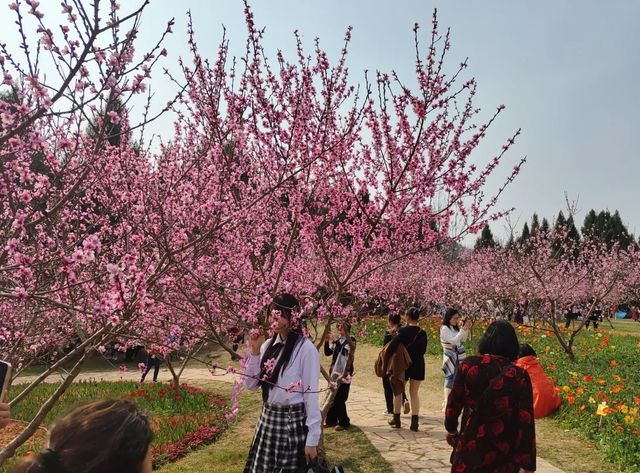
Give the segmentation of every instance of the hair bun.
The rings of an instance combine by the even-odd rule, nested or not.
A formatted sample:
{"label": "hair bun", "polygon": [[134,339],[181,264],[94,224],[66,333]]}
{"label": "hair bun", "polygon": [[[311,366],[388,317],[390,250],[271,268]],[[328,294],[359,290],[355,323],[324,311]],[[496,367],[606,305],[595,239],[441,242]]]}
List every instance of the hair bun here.
{"label": "hair bun", "polygon": [[45,471],[49,472],[54,473],[59,471],[60,463],[60,457],[59,453],[55,450],[51,448],[46,448],[48,449],[43,450],[39,456],[39,462],[42,466]]}

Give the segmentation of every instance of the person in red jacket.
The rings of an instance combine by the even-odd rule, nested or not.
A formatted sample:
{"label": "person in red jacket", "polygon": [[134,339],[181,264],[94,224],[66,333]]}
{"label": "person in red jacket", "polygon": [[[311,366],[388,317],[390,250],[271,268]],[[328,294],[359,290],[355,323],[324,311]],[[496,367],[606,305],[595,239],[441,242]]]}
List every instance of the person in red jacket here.
{"label": "person in red jacket", "polygon": [[454,448],[451,457],[451,473],[530,473],[536,470],[535,430],[531,381],[526,371],[514,364],[520,347],[515,330],[508,321],[499,320],[490,324],[478,345],[478,356],[469,356],[460,363],[447,404],[445,414],[445,427],[447,431],[447,443]]}
{"label": "person in red jacket", "polygon": [[534,413],[535,418],[543,418],[557,410],[561,404],[560,398],[556,392],[553,384],[546,375],[542,367],[537,359],[535,350],[529,344],[522,344],[515,364],[527,371],[531,380],[533,393]]}

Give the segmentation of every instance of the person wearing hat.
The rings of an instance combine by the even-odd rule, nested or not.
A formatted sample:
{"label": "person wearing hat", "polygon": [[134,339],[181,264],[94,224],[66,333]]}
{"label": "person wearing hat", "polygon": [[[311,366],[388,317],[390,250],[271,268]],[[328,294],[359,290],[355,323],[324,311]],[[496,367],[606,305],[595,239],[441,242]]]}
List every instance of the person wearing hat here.
{"label": "person wearing hat", "polygon": [[300,332],[298,319],[299,303],[292,294],[284,293],[274,297],[270,309],[275,318],[275,334],[265,342],[263,337],[251,337],[251,353],[244,371],[246,388],[254,390],[262,389],[263,406],[243,473],[299,472],[305,464],[313,463],[317,458],[317,448],[321,433],[321,413],[318,400],[318,390],[320,370],[319,354],[313,343]]}
{"label": "person wearing hat", "polygon": [[[325,339],[324,348],[325,356],[332,356],[332,359],[329,372],[332,381],[336,381],[345,374],[353,375],[353,362],[349,363],[349,358],[351,347],[349,342],[350,330],[350,325],[345,322],[337,323],[338,338],[330,342]],[[341,431],[350,427],[350,420],[347,413],[346,403],[349,395],[350,387],[350,382],[342,382],[338,387],[332,404],[326,416],[325,427],[335,427],[335,431]],[[355,344],[355,338],[350,336],[352,344]]]}

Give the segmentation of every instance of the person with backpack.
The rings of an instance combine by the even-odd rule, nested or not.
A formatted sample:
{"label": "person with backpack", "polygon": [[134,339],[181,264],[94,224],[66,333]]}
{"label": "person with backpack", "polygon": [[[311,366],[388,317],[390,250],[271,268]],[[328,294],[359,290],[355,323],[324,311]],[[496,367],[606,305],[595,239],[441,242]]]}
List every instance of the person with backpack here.
{"label": "person with backpack", "polygon": [[[384,335],[382,345],[385,346],[395,337],[396,337],[401,326],[401,316],[397,313],[390,313],[387,320],[388,328]],[[394,396],[392,386],[389,377],[385,374],[382,375],[382,382],[386,405],[386,411],[385,413],[392,416],[394,411]],[[402,401],[404,414],[408,414],[410,411],[410,404],[403,389],[402,396]]]}
{"label": "person with backpack", "polygon": [[[531,379],[525,370],[513,364],[518,355],[520,347],[514,327],[508,321],[495,321],[489,325],[478,345],[478,356],[470,356],[461,362],[447,404],[445,415],[445,427],[447,431],[447,442],[454,448],[451,456],[452,472],[461,473],[469,472],[478,473],[501,472],[530,473],[536,470],[535,429]],[[459,422],[460,413],[463,419]]]}
{"label": "person with backpack", "polygon": [[[427,336],[425,331],[418,325],[419,315],[419,310],[415,307],[411,307],[406,314],[406,325],[398,330],[398,334],[388,343],[388,351],[391,356],[397,351],[400,345],[406,350],[410,359],[410,363],[404,374],[405,381],[409,381],[409,393],[411,412],[411,421],[410,430],[418,432],[420,404],[418,391],[421,383],[425,378],[425,362],[424,357],[427,347]],[[398,393],[394,390],[394,416],[388,423],[394,428],[400,428],[401,424],[400,415],[403,403],[402,391]]]}
{"label": "person with backpack", "polygon": [[552,382],[546,375],[538,359],[535,350],[528,344],[522,344],[515,364],[527,371],[531,380],[533,393],[534,415],[536,419],[545,417],[558,409],[561,404],[561,400],[556,391]]}

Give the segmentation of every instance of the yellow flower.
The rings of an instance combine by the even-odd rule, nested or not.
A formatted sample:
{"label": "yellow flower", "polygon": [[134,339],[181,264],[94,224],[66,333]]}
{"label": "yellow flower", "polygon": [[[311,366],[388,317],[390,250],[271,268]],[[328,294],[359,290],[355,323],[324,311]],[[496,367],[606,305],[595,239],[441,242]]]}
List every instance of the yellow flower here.
{"label": "yellow flower", "polygon": [[576,372],[569,371],[568,374],[574,377],[577,377],[578,375],[578,373]]}
{"label": "yellow flower", "polygon": [[638,408],[634,407],[632,407],[629,411],[631,415],[636,416],[638,415]]}
{"label": "yellow flower", "polygon": [[562,390],[565,392],[569,392],[571,388],[568,386],[566,385],[562,387]]}
{"label": "yellow flower", "polygon": [[621,405],[619,409],[621,413],[627,414],[629,410],[629,409],[627,405]]}
{"label": "yellow flower", "polygon": [[588,400],[589,403],[594,404],[596,403],[596,401],[591,395]]}
{"label": "yellow flower", "polygon": [[625,423],[628,424],[633,424],[635,419],[634,418],[634,417],[629,415],[625,415],[624,420]]}
{"label": "yellow flower", "polygon": [[607,414],[607,403],[603,401],[603,402],[599,404],[596,413],[596,415],[601,416],[606,416]]}

